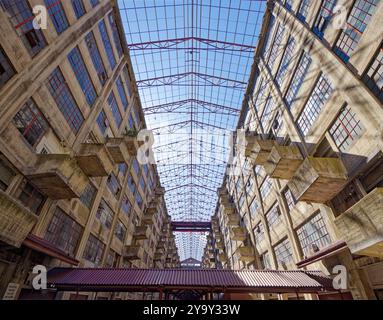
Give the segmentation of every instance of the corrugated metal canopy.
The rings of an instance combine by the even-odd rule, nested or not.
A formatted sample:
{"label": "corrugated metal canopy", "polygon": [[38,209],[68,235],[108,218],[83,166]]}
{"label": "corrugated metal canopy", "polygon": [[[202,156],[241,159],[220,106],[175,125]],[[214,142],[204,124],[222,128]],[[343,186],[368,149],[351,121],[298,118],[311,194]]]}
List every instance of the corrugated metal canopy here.
{"label": "corrugated metal canopy", "polygon": [[157,291],[161,288],[176,289],[208,288],[228,292],[242,291],[247,292],[273,292],[277,293],[290,292],[317,292],[327,290],[331,290],[332,280],[320,271],[313,271],[307,272],[299,270],[295,271],[261,270],[215,270],[205,269],[201,270],[189,269],[128,269],[94,268],[54,268],[48,274],[49,287],[60,290],[97,291]]}

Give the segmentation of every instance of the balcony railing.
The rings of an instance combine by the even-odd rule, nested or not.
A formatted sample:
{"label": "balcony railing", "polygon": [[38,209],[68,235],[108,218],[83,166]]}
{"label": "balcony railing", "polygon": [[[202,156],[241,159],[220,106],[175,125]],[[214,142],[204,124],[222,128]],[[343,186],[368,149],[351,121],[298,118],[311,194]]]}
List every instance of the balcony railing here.
{"label": "balcony railing", "polygon": [[75,157],[79,165],[82,170],[87,176],[94,177],[108,176],[113,169],[114,164],[112,159],[107,149],[104,144],[83,143],[80,148],[80,149]]}
{"label": "balcony railing", "polygon": [[335,223],[340,233],[342,239],[345,240],[350,249],[353,254],[364,255],[383,258],[383,188],[381,187],[375,189],[346,211],[335,219]]}
{"label": "balcony railing", "polygon": [[130,245],[132,246],[125,246],[123,250],[123,257],[128,260],[141,260],[143,257],[144,250],[142,246],[134,246]]}
{"label": "balcony railing", "polygon": [[26,238],[31,231],[38,219],[38,217],[32,213],[20,203],[7,194],[0,190],[0,240],[8,244],[16,247],[20,247],[22,243]]}
{"label": "balcony railing", "polygon": [[330,200],[341,191],[347,182],[347,173],[345,167],[339,159],[335,158],[322,158],[308,157],[303,162],[289,182],[288,185],[296,200],[299,201],[304,201],[318,203],[324,203]]}

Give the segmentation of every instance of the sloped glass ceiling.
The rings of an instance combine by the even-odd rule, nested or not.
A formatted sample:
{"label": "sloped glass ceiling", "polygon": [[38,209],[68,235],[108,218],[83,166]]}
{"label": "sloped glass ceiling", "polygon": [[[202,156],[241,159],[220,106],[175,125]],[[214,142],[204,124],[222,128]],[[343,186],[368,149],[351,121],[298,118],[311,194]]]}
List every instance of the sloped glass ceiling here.
{"label": "sloped glass ceiling", "polygon": [[[154,151],[161,182],[166,190],[165,198],[168,211],[174,221],[209,221],[215,210],[217,199],[217,188],[222,184],[229,153],[230,132],[236,128],[240,110],[246,88],[266,6],[266,1],[238,0],[118,0],[119,6],[148,128],[152,130],[155,138]],[[201,260],[206,242],[206,233],[189,232],[175,234],[181,261],[190,257]]]}

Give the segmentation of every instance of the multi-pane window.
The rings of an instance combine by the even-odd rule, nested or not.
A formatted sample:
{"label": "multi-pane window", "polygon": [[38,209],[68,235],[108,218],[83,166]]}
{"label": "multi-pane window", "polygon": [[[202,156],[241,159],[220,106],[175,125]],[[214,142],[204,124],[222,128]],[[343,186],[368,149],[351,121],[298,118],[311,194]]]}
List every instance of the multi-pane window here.
{"label": "multi-pane window", "polygon": [[117,127],[121,127],[120,126],[122,122],[122,116],[118,106],[117,103],[114,93],[113,92],[109,95],[108,99],[108,103],[111,111],[115,120]]}
{"label": "multi-pane window", "polygon": [[125,163],[122,163],[118,164],[118,171],[117,176],[122,176],[123,178],[126,174],[127,170],[127,164]]}
{"label": "multi-pane window", "polygon": [[33,21],[35,17],[32,12],[31,8],[27,0],[0,0],[0,4],[2,8],[6,11],[13,26],[18,34],[21,38],[26,48],[32,57],[38,53],[46,46],[46,42],[43,35],[42,31],[34,28]]}
{"label": "multi-pane window", "polygon": [[322,0],[321,6],[315,22],[313,30],[318,36],[322,38],[326,29],[328,26],[331,20],[334,15],[333,9],[337,3],[337,0]]}
{"label": "multi-pane window", "polygon": [[115,229],[115,235],[119,240],[123,242],[125,238],[126,232],[127,230],[123,223],[121,221],[117,221],[117,223]]}
{"label": "multi-pane window", "polygon": [[123,210],[124,214],[129,215],[131,211],[132,207],[132,206],[127,196],[125,195],[122,201],[122,212]]}
{"label": "multi-pane window", "polygon": [[101,132],[105,135],[109,126],[109,122],[106,115],[104,111],[101,111],[97,118],[97,123],[99,128]]}
{"label": "multi-pane window", "polygon": [[251,216],[253,219],[257,216],[258,210],[258,203],[256,198],[254,196],[254,198],[249,208]]}
{"label": "multi-pane window", "polygon": [[128,101],[121,77],[118,77],[116,83],[116,84],[121,101],[123,106],[126,111],[128,106]]}
{"label": "multi-pane window", "polygon": [[273,122],[272,131],[275,137],[278,137],[281,130],[283,126],[283,119],[282,112],[278,111]]}
{"label": "multi-pane window", "polygon": [[278,56],[278,54],[280,54],[283,48],[282,44],[281,44],[283,37],[285,29],[285,25],[284,24],[280,24],[278,27],[274,41],[269,58],[268,59],[268,63],[267,63],[271,71],[273,68]]}
{"label": "multi-pane window", "polygon": [[70,255],[74,256],[79,243],[79,242],[83,229],[78,223],[67,215],[64,211],[57,207],[45,235],[45,239],[52,244]]}
{"label": "multi-pane window", "polygon": [[119,58],[120,57],[124,54],[123,53],[121,42],[120,35],[118,31],[114,16],[113,12],[111,12],[108,16],[109,23],[112,30],[113,38],[118,54]]}
{"label": "multi-pane window", "polygon": [[326,76],[322,74],[317,83],[309,99],[304,107],[302,112],[297,121],[299,127],[303,135],[307,135],[312,126],[317,119],[324,105],[329,99],[333,92],[332,85],[330,81]]}
{"label": "multi-pane window", "polygon": [[135,195],[135,199],[137,204],[139,208],[142,208],[143,202],[143,200],[139,192],[138,191]]}
{"label": "multi-pane window", "polygon": [[103,253],[105,249],[105,244],[103,244],[101,240],[100,240],[95,237],[91,233],[87,242],[86,247],[84,251],[83,258],[87,260],[96,264],[100,264],[101,262]]}
{"label": "multi-pane window", "polygon": [[263,51],[263,58],[266,60],[269,54],[270,50],[271,41],[273,37],[273,30],[275,22],[275,18],[272,14],[270,17],[268,31],[266,34],[266,39]]}
{"label": "multi-pane window", "polygon": [[92,62],[97,72],[98,77],[100,81],[101,85],[105,85],[106,82],[108,78],[106,70],[99,51],[93,32],[91,32],[86,35],[85,40]]}
{"label": "multi-pane window", "polygon": [[128,177],[128,186],[132,194],[135,194],[137,189],[136,184],[134,181],[133,177],[130,174]]}
{"label": "multi-pane window", "polygon": [[295,206],[296,202],[295,198],[292,193],[290,189],[288,188],[286,188],[283,192],[284,197],[286,201],[288,208],[290,212],[294,206]]}
{"label": "multi-pane window", "polygon": [[263,112],[261,118],[261,123],[264,130],[266,130],[267,127],[269,123],[270,117],[273,111],[274,104],[274,100],[271,93],[267,99]]}
{"label": "multi-pane window", "polygon": [[271,191],[272,183],[271,178],[268,176],[267,175],[260,187],[260,193],[263,200],[265,199],[270,192]]}
{"label": "multi-pane window", "polygon": [[89,0],[92,7],[93,8],[98,5],[100,0]]}
{"label": "multi-pane window", "polygon": [[104,200],[102,200],[97,211],[96,216],[96,217],[101,223],[103,225],[108,229],[110,229],[112,225],[113,217],[113,213],[109,206],[108,206]]}
{"label": "multi-pane window", "polygon": [[272,269],[270,260],[270,256],[269,256],[268,252],[266,252],[260,256],[261,263],[264,269]]}
{"label": "multi-pane window", "polygon": [[13,119],[13,122],[25,139],[31,146],[35,146],[41,139],[47,131],[49,126],[43,115],[37,107],[32,99],[29,99],[23,106]]}
{"label": "multi-pane window", "polygon": [[293,54],[295,47],[295,39],[291,36],[290,35],[281,63],[276,76],[276,81],[279,87],[281,86],[284,80],[289,68],[290,64],[292,60]]}
{"label": "multi-pane window", "polygon": [[97,97],[97,95],[91,79],[88,72],[83,59],[79,50],[76,46],[68,55],[68,59],[71,65],[72,69],[75,74],[81,88],[85,96],[87,102],[89,106],[93,105]]}
{"label": "multi-pane window", "polygon": [[45,4],[52,21],[57,33],[60,34],[64,31],[69,27],[69,24],[65,14],[61,0],[57,1],[58,0],[45,0]]}
{"label": "multi-pane window", "polygon": [[111,173],[108,178],[107,181],[107,185],[110,191],[116,198],[118,197],[121,190],[121,187],[116,177],[113,173]]}
{"label": "multi-pane window", "polygon": [[304,254],[306,257],[317,250],[326,246],[330,244],[331,240],[329,235],[324,221],[321,215],[322,214],[318,214],[296,231]]}
{"label": "multi-pane window", "polygon": [[0,46],[0,88],[5,84],[9,81],[8,80],[12,78],[15,73],[15,72],[8,58],[2,48]]}
{"label": "multi-pane window", "polygon": [[306,76],[312,61],[312,60],[308,53],[304,52],[303,53],[301,57],[296,70],[290,84],[285,97],[285,100],[289,108],[291,109]]}
{"label": "multi-pane window", "polygon": [[262,222],[260,222],[255,226],[254,231],[254,235],[256,243],[259,243],[264,239],[265,235],[264,227]]}
{"label": "multi-pane window", "polygon": [[129,95],[131,98],[132,94],[131,81],[130,71],[129,73],[128,67],[126,64],[125,67],[123,69],[124,76],[125,80],[125,84],[128,90]]}
{"label": "multi-pane window", "polygon": [[276,258],[279,264],[283,263],[287,263],[291,261],[292,261],[293,257],[290,243],[288,239],[287,238],[281,242],[274,247]]}
{"label": "multi-pane window", "polygon": [[139,182],[140,185],[142,190],[145,191],[146,185],[145,180],[143,176],[141,176]]}
{"label": "multi-pane window", "polygon": [[341,111],[334,123],[330,128],[329,132],[340,151],[344,152],[348,150],[355,141],[363,134],[364,128],[361,122],[354,113],[349,106],[345,106]]}
{"label": "multi-pane window", "polygon": [[28,182],[24,181],[21,185],[20,188],[20,194],[18,195],[18,199],[23,203],[25,207],[29,208],[33,213],[38,214],[39,214],[40,211],[44,203],[46,198],[45,197],[40,191]]}
{"label": "multi-pane window", "polygon": [[85,205],[86,207],[91,208],[97,192],[97,190],[92,183],[89,183],[83,193],[81,194],[80,199],[81,203]]}
{"label": "multi-pane window", "polygon": [[85,8],[83,2],[83,0],[71,0],[73,9],[76,17],[78,19],[84,15],[86,13]]}
{"label": "multi-pane window", "polygon": [[110,41],[107,31],[106,26],[104,21],[102,20],[98,25],[101,36],[102,42],[103,42],[106,53],[110,66],[112,70],[114,69],[116,65],[116,60],[113,51]]}
{"label": "multi-pane window", "polygon": [[379,98],[382,103],[383,101],[383,44],[382,44],[377,53],[372,63],[364,77],[364,79],[367,85],[374,94]]}
{"label": "multi-pane window", "polygon": [[308,13],[310,9],[311,3],[312,5],[313,0],[302,0],[300,4],[299,9],[297,13],[297,17],[302,21],[305,21]]}
{"label": "multi-pane window", "polygon": [[1,190],[5,191],[8,187],[12,181],[16,174],[11,167],[7,160],[4,159],[1,153],[0,154],[0,190]]}
{"label": "multi-pane window", "polygon": [[83,116],[75,101],[65,80],[59,68],[56,68],[48,78],[47,81],[47,86],[58,107],[62,113],[72,130],[77,133],[84,121]]}
{"label": "multi-pane window", "polygon": [[281,213],[278,205],[276,203],[269,211],[266,215],[266,219],[269,227],[271,229],[282,221],[281,217]]}
{"label": "multi-pane window", "polygon": [[285,7],[290,10],[292,9],[292,4],[293,0],[285,0]]}
{"label": "multi-pane window", "polygon": [[356,0],[352,8],[349,16],[347,22],[346,28],[342,31],[340,36],[334,49],[335,53],[347,62],[352,54],[355,50],[372,16],[373,15],[380,0]]}
{"label": "multi-pane window", "polygon": [[132,161],[132,166],[134,171],[137,176],[141,175],[140,174],[140,167],[138,162],[136,158],[135,157]]}

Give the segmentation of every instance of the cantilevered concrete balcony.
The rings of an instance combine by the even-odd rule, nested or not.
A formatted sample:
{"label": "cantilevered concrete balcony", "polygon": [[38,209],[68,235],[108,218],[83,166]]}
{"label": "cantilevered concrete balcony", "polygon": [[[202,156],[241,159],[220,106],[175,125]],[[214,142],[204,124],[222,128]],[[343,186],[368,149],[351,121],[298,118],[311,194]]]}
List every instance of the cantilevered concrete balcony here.
{"label": "cantilevered concrete balcony", "polygon": [[37,162],[34,166],[26,175],[30,182],[36,186],[43,193],[50,198],[55,200],[64,199],[79,198],[88,185],[88,178],[82,170],[75,159],[65,154],[39,154]]}
{"label": "cantilevered concrete balcony", "polygon": [[252,247],[248,246],[242,246],[244,247],[239,247],[237,250],[238,256],[239,254],[239,259],[244,262],[251,262],[255,260],[254,252]]}
{"label": "cantilevered concrete balcony", "polygon": [[224,206],[224,212],[226,215],[230,215],[235,213],[236,211],[235,205],[232,203],[228,204],[230,205]]}
{"label": "cantilevered concrete balcony", "polygon": [[335,219],[335,223],[340,233],[342,239],[345,240],[350,249],[351,253],[361,255],[383,258],[383,187],[375,189],[346,211]]}
{"label": "cantilevered concrete balcony", "polygon": [[113,169],[114,164],[108,150],[104,144],[83,143],[80,148],[75,158],[76,158],[78,164],[83,171],[87,176],[94,177],[108,176]]}
{"label": "cantilevered concrete balcony", "polygon": [[128,260],[141,260],[143,257],[144,250],[142,246],[130,245],[132,246],[125,246],[123,250],[123,257]]}
{"label": "cantilevered concrete balcony", "polygon": [[270,155],[272,148],[277,144],[275,140],[262,140],[258,137],[255,137],[251,136],[246,138],[247,143],[246,147],[245,156],[247,157],[251,160],[253,164],[258,165],[264,165],[267,161]]}
{"label": "cantilevered concrete balcony", "polygon": [[142,218],[142,222],[147,225],[151,225],[154,224],[154,217],[156,215],[147,211],[143,214]]}
{"label": "cantilevered concrete balcony", "polygon": [[149,238],[149,234],[150,230],[147,226],[138,226],[135,228],[134,237],[137,240],[145,240]]}
{"label": "cantilevered concrete balcony", "polygon": [[219,253],[218,256],[218,260],[223,263],[227,261],[227,254],[223,252],[224,253]]}
{"label": "cantilevered concrete balcony", "polygon": [[115,163],[118,164],[122,163],[126,163],[130,160],[130,155],[126,144],[124,138],[107,138],[106,142],[106,146],[110,155]]}
{"label": "cantilevered concrete balcony", "polygon": [[345,167],[339,159],[335,158],[321,158],[309,157],[305,159],[289,182],[288,185],[295,198],[298,201],[304,201],[318,203],[324,203],[330,200],[341,191],[347,182],[347,173]]}
{"label": "cantilevered concrete balcony", "polygon": [[240,216],[238,214],[234,213],[235,214],[228,214],[227,217],[227,222],[228,226],[230,226],[235,227],[240,226]]}
{"label": "cantilevered concrete balcony", "polygon": [[157,250],[165,250],[166,246],[166,241],[162,240],[160,240],[157,245]]}
{"label": "cantilevered concrete balcony", "polygon": [[137,152],[140,146],[143,142],[139,142],[137,139],[137,137],[128,136],[124,136],[124,140],[128,151],[131,156],[136,156],[137,154]]}
{"label": "cantilevered concrete balcony", "polygon": [[145,213],[147,213],[153,215],[157,213],[158,209],[159,208],[155,205],[151,205],[153,204],[150,205],[146,208]]}
{"label": "cantilevered concrete balcony", "polygon": [[216,242],[216,245],[217,249],[224,250],[225,249],[225,245],[224,245],[223,241],[218,241],[220,242]]}
{"label": "cantilevered concrete balcony", "polygon": [[273,178],[286,179],[291,179],[303,161],[303,158],[298,147],[294,146],[284,146],[274,145],[270,153],[264,166],[265,172]]}
{"label": "cantilevered concrete balcony", "polygon": [[20,247],[22,243],[30,232],[36,223],[38,219],[38,217],[32,213],[20,203],[11,197],[7,194],[0,190],[0,240],[8,244],[16,247]]}
{"label": "cantilevered concrete balcony", "polygon": [[154,254],[154,260],[159,261],[163,261],[164,263],[165,259],[165,255],[162,253],[157,252],[157,253]]}
{"label": "cantilevered concrete balcony", "polygon": [[160,197],[164,195],[165,193],[165,188],[161,186],[157,186],[159,187],[156,187],[155,191],[155,195],[158,197]]}
{"label": "cantilevered concrete balcony", "polygon": [[245,228],[241,227],[235,227],[231,229],[231,239],[237,241],[245,241],[247,237],[246,236],[247,232],[246,232]]}

